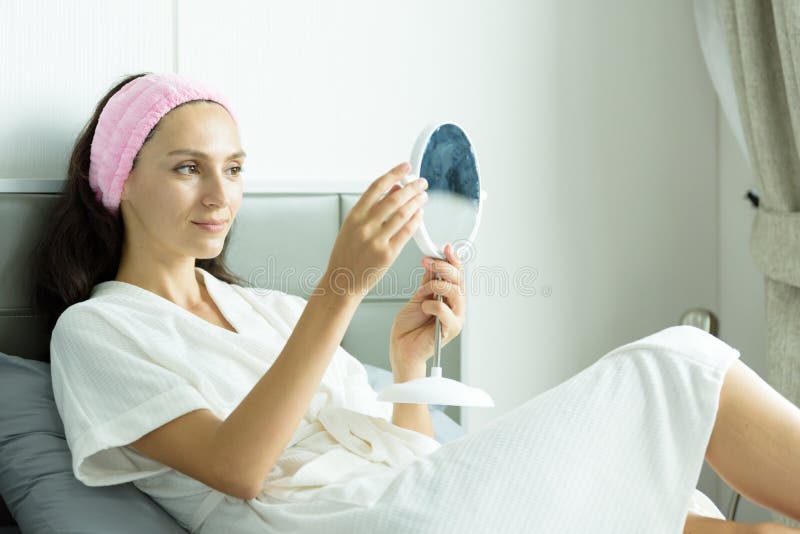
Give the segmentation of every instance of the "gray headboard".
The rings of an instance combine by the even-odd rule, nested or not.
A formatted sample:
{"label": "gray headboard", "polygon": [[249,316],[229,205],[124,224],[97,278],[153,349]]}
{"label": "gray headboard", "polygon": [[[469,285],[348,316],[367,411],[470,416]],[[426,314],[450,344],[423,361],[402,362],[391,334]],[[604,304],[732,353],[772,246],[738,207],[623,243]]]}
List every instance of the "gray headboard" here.
{"label": "gray headboard", "polygon": [[[325,268],[341,223],[364,189],[352,188],[344,192],[331,190],[329,185],[307,186],[305,191],[265,191],[256,187],[245,187],[244,197],[234,225],[226,254],[228,266],[239,276],[257,287],[274,288],[308,298]],[[63,186],[63,181],[39,179],[0,179],[0,351],[27,358],[43,359],[49,349],[50,334],[43,318],[34,314],[30,303],[31,287],[28,258],[41,233],[45,222]],[[416,289],[422,275],[421,254],[413,240],[409,240],[396,262],[360,305],[343,339],[342,347],[362,362],[388,369],[389,333],[394,316]],[[443,348],[442,361],[444,377],[461,379],[461,335]],[[448,416],[461,424],[460,407],[449,406],[444,410]]]}

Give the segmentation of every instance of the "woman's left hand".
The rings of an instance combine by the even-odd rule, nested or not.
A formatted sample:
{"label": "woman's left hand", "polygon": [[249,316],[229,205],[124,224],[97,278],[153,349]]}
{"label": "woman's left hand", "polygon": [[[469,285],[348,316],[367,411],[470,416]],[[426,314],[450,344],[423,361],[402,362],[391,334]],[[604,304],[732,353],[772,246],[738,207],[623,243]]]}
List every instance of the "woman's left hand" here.
{"label": "woman's left hand", "polygon": [[[441,346],[445,345],[459,334],[465,320],[464,270],[459,259],[453,250],[452,245],[447,243],[444,249],[446,260],[428,257],[423,258],[424,274],[417,292],[398,313],[393,322],[390,337],[391,349],[390,356],[393,369],[424,367],[426,361],[432,356],[435,349],[435,318],[439,316],[441,331]],[[442,303],[437,301],[437,295],[443,295]],[[437,273],[441,280],[434,278]],[[430,265],[425,265],[426,261],[430,261]]]}

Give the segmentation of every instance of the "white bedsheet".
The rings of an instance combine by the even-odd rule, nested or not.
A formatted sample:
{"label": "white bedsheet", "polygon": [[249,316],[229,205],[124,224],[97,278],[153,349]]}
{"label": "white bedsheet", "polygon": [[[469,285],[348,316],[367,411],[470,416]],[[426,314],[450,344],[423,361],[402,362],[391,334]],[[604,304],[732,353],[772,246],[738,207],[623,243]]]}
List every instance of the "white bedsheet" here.
{"label": "white bedsheet", "polygon": [[399,470],[398,475],[382,479],[386,487],[373,505],[355,507],[333,502],[318,501],[289,504],[227,499],[210,514],[200,533],[223,533],[234,523],[243,532],[350,533],[469,533],[681,534],[689,506],[708,516],[710,509],[695,489],[717,412],[720,389],[726,370],[740,352],[713,336],[691,326],[676,325],[613,350],[576,375],[491,422],[480,431],[460,438]]}
{"label": "white bedsheet", "polygon": [[690,511],[698,515],[725,520],[725,516],[709,497],[699,490],[695,489],[692,495],[689,506]]}

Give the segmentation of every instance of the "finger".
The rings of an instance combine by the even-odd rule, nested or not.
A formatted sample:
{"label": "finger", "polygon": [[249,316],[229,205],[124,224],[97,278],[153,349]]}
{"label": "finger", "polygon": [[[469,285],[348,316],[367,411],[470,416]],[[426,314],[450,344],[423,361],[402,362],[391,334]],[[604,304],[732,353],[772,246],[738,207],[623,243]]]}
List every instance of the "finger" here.
{"label": "finger", "polygon": [[403,205],[414,197],[422,193],[427,187],[427,182],[423,177],[418,179],[406,185],[401,187],[401,190],[386,196],[374,204],[368,211],[367,217],[382,224],[391,218]]}
{"label": "finger", "polygon": [[418,208],[407,222],[389,238],[389,243],[394,250],[399,252],[413,235],[421,224],[423,216],[423,211],[422,206]]}
{"label": "finger", "polygon": [[441,325],[441,331],[442,339],[448,339],[453,336],[450,334],[457,332],[460,327],[461,321],[445,303],[434,300],[426,300],[421,303],[422,312],[428,315],[432,315],[439,318]]}
{"label": "finger", "polygon": [[464,311],[465,301],[463,292],[459,286],[443,280],[431,280],[418,288],[416,296],[423,298],[433,295],[435,300],[436,295],[442,295],[446,301],[447,305],[451,308],[455,315],[462,316]]}
{"label": "finger", "polygon": [[[461,284],[463,281],[463,276],[460,271],[454,266],[446,261],[429,257],[423,258],[423,265],[425,268],[422,283],[435,279],[435,275],[438,275],[440,279],[449,281],[456,284]],[[432,263],[426,265],[426,260],[428,260]]]}
{"label": "finger", "polygon": [[458,269],[462,268],[461,261],[458,255],[455,251],[451,243],[447,243],[445,246],[445,253],[448,261]]}
{"label": "finger", "polygon": [[[465,274],[460,262],[456,255],[452,250],[452,246],[448,243],[445,247],[445,254],[449,261],[431,257],[426,257],[422,259],[423,265],[425,268],[421,284],[433,279],[437,273],[441,279],[448,280],[463,287]],[[431,264],[426,266],[426,260],[430,260]]]}
{"label": "finger", "polygon": [[445,247],[445,252],[450,264],[455,270],[457,274],[457,283],[463,290],[465,281],[465,274],[464,269],[462,265],[461,260],[458,255],[455,251],[451,243],[447,243]]}
{"label": "finger", "polygon": [[366,214],[379,197],[391,187],[394,183],[402,180],[410,170],[410,166],[406,161],[393,168],[385,174],[371,183],[356,203],[351,210],[359,214]]}
{"label": "finger", "polygon": [[402,187],[398,184],[396,184],[392,186],[392,187],[385,195],[381,196],[379,200],[380,200],[400,189]]}
{"label": "finger", "polygon": [[[420,191],[407,200],[404,204],[398,207],[391,216],[382,223],[381,228],[376,234],[384,239],[388,240],[408,222],[425,203],[428,199],[426,191]],[[400,198],[401,193],[396,193],[397,198]]]}

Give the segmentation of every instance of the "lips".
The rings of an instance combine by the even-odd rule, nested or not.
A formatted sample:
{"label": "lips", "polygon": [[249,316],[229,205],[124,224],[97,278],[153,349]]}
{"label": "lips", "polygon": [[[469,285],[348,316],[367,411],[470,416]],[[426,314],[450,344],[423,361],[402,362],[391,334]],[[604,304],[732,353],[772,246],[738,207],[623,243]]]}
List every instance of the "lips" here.
{"label": "lips", "polygon": [[191,221],[197,224],[213,225],[217,225],[226,223],[227,221],[228,220],[224,220],[208,219],[210,220],[196,221]]}
{"label": "lips", "polygon": [[197,228],[207,232],[218,233],[224,232],[227,227],[226,224],[227,220],[223,220],[218,223],[214,223],[191,221]]}

